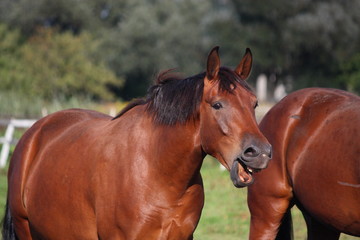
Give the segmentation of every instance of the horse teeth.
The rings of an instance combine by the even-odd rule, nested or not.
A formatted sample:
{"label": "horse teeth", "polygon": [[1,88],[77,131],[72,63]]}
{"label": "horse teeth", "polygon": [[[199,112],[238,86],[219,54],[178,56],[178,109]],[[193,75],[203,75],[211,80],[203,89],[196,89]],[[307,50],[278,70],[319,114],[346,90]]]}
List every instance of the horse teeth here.
{"label": "horse teeth", "polygon": [[247,168],[247,170],[251,173],[254,171],[250,168]]}

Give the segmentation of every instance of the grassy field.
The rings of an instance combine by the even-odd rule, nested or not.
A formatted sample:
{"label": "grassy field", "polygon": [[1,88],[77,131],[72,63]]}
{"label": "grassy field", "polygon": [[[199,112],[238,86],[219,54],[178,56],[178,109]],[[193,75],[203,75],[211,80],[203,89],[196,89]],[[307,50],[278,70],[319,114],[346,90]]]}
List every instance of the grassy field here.
{"label": "grassy field", "polygon": [[[234,187],[230,179],[228,172],[220,170],[218,162],[208,156],[204,161],[202,172],[205,189],[205,205],[199,225],[195,233],[195,240],[239,240],[248,239],[249,225],[249,221],[250,217],[246,203],[246,196],[247,192],[245,188],[239,189]],[[293,213],[294,229],[295,239],[306,239],[306,228],[301,214],[297,209],[293,209]],[[7,173],[4,169],[0,170],[0,215],[2,219],[6,199],[7,183],[6,177]],[[351,240],[360,239],[342,234],[341,240]]]}

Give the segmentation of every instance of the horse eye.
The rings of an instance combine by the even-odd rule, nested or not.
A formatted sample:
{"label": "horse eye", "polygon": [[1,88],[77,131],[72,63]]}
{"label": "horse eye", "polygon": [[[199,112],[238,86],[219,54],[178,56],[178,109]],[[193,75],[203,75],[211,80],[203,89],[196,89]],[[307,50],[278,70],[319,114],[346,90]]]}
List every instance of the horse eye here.
{"label": "horse eye", "polygon": [[212,106],[212,108],[216,109],[217,110],[218,110],[223,107],[221,103],[219,102],[215,102]]}

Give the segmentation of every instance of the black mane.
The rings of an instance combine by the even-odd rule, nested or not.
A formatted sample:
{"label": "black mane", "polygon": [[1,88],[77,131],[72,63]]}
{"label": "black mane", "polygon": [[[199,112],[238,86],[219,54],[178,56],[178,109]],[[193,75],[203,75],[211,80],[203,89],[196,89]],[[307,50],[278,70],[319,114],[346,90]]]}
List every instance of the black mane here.
{"label": "black mane", "polygon": [[[183,79],[170,73],[172,71],[166,71],[159,75],[157,78],[156,84],[149,88],[146,98],[141,99],[137,99],[129,103],[114,119],[118,118],[135,106],[147,104],[146,111],[152,115],[155,123],[163,125],[173,125],[177,123],[185,124],[190,119],[195,119],[198,117],[198,113],[197,109],[202,99],[205,73],[203,73]],[[251,91],[251,89],[245,81],[240,79],[240,77],[227,67],[220,67],[219,76],[220,81],[219,88],[222,91],[233,92],[231,85],[235,86],[239,84],[247,90]]]}

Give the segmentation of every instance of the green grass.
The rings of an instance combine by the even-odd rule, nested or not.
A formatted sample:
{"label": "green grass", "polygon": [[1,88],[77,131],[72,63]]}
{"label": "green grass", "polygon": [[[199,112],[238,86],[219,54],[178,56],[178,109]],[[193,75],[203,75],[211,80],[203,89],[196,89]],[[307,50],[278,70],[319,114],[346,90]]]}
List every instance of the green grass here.
{"label": "green grass", "polygon": [[4,210],[6,202],[7,188],[7,173],[6,169],[0,169],[0,222],[4,214]]}
{"label": "green grass", "polygon": [[44,115],[52,113],[61,110],[69,108],[83,108],[92,109],[96,108],[99,104],[93,101],[89,98],[81,98],[59,99],[54,99],[51,101],[47,101],[43,100],[38,97],[27,97],[25,98],[20,96],[14,92],[0,92],[0,118],[4,119],[11,118],[31,118],[38,119]]}
{"label": "green grass", "polygon": [[[247,192],[246,188],[238,189],[234,187],[230,179],[228,172],[220,170],[218,162],[210,157],[206,157],[201,171],[203,176],[205,191],[205,206],[203,210],[200,222],[194,236],[196,240],[242,240],[248,239],[250,217],[246,201]],[[306,239],[306,227],[300,211],[294,207],[293,212],[294,231],[295,239]],[[0,169],[0,215],[2,219],[4,212],[4,208],[6,201],[7,182],[6,169]],[[341,240],[351,240],[360,239],[342,234]]]}
{"label": "green grass", "polygon": [[220,239],[224,240],[237,239],[246,239],[247,237],[248,217],[249,215],[246,203],[246,189],[238,189],[234,187],[230,179],[228,172],[221,170],[217,161],[208,157],[206,158],[202,169],[205,191],[205,205],[199,225],[195,233],[195,239],[206,239],[211,240]]}

